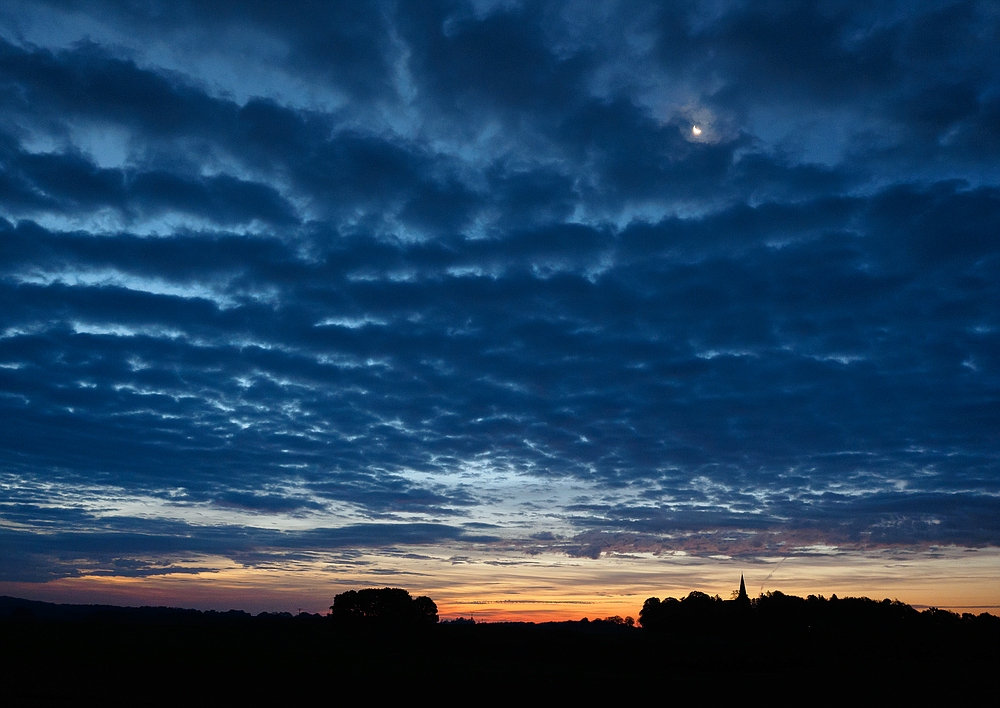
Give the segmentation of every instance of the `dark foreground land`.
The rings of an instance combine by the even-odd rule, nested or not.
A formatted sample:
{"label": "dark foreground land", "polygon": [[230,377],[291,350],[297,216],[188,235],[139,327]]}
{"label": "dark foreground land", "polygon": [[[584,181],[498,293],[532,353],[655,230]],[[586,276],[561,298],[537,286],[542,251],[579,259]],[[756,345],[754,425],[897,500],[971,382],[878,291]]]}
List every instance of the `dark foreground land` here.
{"label": "dark foreground land", "polygon": [[528,699],[537,691],[590,699],[607,698],[673,704],[732,696],[825,704],[834,697],[866,704],[884,700],[995,699],[1000,665],[1000,618],[915,611],[899,603],[850,606],[827,601],[820,605],[796,598],[767,607],[683,601],[640,629],[604,620],[538,624],[435,624],[423,627],[345,626],[319,615],[248,615],[244,613],[210,613],[162,608],[123,608],[53,605],[0,597],[0,702],[4,705],[197,705],[213,702],[284,705],[296,700],[327,704],[368,702],[381,697],[428,697],[465,702],[499,696]]}

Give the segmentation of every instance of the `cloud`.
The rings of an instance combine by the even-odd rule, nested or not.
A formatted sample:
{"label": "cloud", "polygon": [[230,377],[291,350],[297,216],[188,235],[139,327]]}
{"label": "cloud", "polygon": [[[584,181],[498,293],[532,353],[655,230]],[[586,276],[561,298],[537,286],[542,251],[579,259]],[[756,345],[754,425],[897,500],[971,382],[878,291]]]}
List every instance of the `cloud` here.
{"label": "cloud", "polygon": [[491,537],[464,534],[461,529],[447,525],[422,523],[398,524],[358,524],[336,528],[318,528],[294,532],[283,532],[248,526],[209,526],[127,517],[100,519],[90,516],[86,524],[67,523],[62,530],[52,533],[38,533],[26,528],[15,530],[7,528],[0,532],[0,580],[7,582],[44,582],[65,577],[113,575],[129,577],[215,572],[219,555],[246,566],[272,566],[296,560],[314,560],[344,550],[363,549],[390,552],[397,545],[430,545],[464,539],[483,541]]}
{"label": "cloud", "polygon": [[225,507],[231,507],[261,513],[287,513],[312,508],[322,508],[319,504],[310,500],[288,497],[277,494],[262,494],[239,492],[228,492],[217,496],[213,499],[213,503]]}
{"label": "cloud", "polygon": [[[185,551],[266,557],[286,536],[265,534],[244,545],[239,525],[302,523],[339,549],[394,535],[399,543],[471,542],[473,530],[584,556],[637,549],[621,538],[647,538],[650,548],[732,552],[777,544],[999,543],[991,502],[998,491],[997,430],[1000,193],[995,168],[998,76],[990,41],[999,17],[981,4],[867,5],[645,4],[355,4],[305,13],[268,3],[123,7],[94,3],[10,5],[0,24],[0,440],[4,519],[63,540],[18,554],[12,566],[37,579],[99,557],[101,572],[161,572],[152,555]],[[101,536],[72,535],[100,503],[114,519],[134,514],[124,500],[157,500],[150,523],[195,506],[214,519],[212,543],[158,546],[118,567],[103,554]],[[312,548],[300,525],[289,553]]]}

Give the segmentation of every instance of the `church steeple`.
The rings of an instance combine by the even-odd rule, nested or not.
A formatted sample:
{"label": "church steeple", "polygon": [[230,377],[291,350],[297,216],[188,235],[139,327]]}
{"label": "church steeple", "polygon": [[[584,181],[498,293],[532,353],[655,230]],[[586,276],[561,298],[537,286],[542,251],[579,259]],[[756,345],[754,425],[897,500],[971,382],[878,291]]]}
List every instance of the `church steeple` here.
{"label": "church steeple", "polygon": [[741,573],[741,579],[740,583],[739,592],[737,599],[740,602],[749,602],[749,598],[746,591],[744,577]]}

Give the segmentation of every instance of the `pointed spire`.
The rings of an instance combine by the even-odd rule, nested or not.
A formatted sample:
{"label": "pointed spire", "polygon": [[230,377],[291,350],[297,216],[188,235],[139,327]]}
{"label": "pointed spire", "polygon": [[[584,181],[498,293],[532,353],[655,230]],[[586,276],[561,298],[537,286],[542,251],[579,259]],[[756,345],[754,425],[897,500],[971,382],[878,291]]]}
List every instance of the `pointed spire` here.
{"label": "pointed spire", "polygon": [[746,591],[744,577],[741,573],[741,578],[738,598],[740,601],[749,600],[749,598]]}

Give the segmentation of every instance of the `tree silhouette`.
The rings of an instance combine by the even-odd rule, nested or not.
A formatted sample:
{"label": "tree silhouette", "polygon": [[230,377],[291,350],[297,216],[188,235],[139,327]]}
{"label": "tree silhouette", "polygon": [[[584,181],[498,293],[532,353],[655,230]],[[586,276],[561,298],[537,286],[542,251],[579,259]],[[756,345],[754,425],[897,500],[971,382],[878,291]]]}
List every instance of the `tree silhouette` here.
{"label": "tree silhouette", "polygon": [[433,624],[438,622],[438,613],[436,605],[430,597],[426,596],[419,596],[413,599],[413,606],[416,614],[415,621],[419,624]]}
{"label": "tree silhouette", "polygon": [[336,595],[331,610],[331,616],[336,622],[347,625],[357,625],[397,627],[435,624],[438,620],[437,606],[430,597],[424,596],[412,598],[407,590],[396,588],[370,588],[356,591],[352,590]]}

